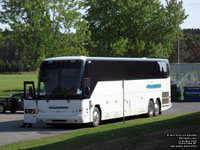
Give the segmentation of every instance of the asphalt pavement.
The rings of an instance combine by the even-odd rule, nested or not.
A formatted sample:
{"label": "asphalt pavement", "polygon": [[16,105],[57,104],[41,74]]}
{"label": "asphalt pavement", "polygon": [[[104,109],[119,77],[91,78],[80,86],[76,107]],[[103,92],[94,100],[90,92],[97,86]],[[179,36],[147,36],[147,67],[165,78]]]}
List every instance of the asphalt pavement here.
{"label": "asphalt pavement", "polygon": [[24,116],[23,112],[18,112],[14,114],[10,113],[11,112],[7,112],[4,114],[0,114],[0,145],[4,145],[21,141],[37,139],[41,138],[55,135],[59,134],[74,131],[72,130],[84,129],[83,127],[77,126],[72,127],[72,126],[65,126],[57,127],[57,128],[50,126],[45,125],[47,124],[35,124],[34,123],[33,128],[20,128],[20,127],[23,123]]}
{"label": "asphalt pavement", "polygon": [[173,101],[172,106],[171,108],[167,110],[162,112],[162,115],[177,114],[184,113],[195,112],[200,111],[200,102],[174,102]]}
{"label": "asphalt pavement", "polygon": [[[20,128],[21,124],[22,126],[24,115],[23,117],[23,112],[18,112],[14,114],[9,113],[11,112],[7,112],[4,114],[0,114],[0,145],[4,145],[21,141],[30,140],[46,137],[55,135],[68,132],[71,132],[75,130],[82,130],[89,127],[85,126],[66,126],[62,127],[54,128],[45,124],[41,125],[33,125],[33,128]],[[175,114],[185,113],[192,112],[200,111],[200,102],[186,102],[180,103],[176,102],[178,103],[172,103],[172,107],[171,108],[167,110],[162,112],[162,115]]]}

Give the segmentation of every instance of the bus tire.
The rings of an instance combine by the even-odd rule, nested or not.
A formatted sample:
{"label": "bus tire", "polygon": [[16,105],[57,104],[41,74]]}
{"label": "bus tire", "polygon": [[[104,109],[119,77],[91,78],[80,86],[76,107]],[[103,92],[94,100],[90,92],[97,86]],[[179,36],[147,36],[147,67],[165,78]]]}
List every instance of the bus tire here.
{"label": "bus tire", "polygon": [[160,113],[160,105],[157,99],[156,102],[154,106],[154,116],[158,116]]}
{"label": "bus tire", "polygon": [[150,100],[148,106],[148,111],[147,116],[149,117],[153,117],[154,115],[154,104],[152,100]]}
{"label": "bus tire", "polygon": [[93,119],[92,126],[95,127],[99,126],[101,119],[101,117],[99,109],[96,107],[95,106],[93,113]]}
{"label": "bus tire", "polygon": [[0,104],[0,113],[5,113],[6,109],[5,111],[5,106],[2,104]]}

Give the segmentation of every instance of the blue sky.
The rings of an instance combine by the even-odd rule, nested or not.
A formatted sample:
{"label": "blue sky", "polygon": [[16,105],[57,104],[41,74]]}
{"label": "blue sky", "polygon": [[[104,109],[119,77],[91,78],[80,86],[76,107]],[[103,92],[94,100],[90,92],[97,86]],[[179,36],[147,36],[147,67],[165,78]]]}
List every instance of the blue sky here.
{"label": "blue sky", "polygon": [[[183,6],[186,12],[186,14],[188,14],[189,15],[182,25],[181,26],[182,29],[189,28],[200,28],[200,0],[182,0],[183,2]],[[8,26],[0,24],[0,28],[3,29]],[[165,0],[159,0],[164,4],[165,4]],[[1,10],[1,6],[0,8]]]}

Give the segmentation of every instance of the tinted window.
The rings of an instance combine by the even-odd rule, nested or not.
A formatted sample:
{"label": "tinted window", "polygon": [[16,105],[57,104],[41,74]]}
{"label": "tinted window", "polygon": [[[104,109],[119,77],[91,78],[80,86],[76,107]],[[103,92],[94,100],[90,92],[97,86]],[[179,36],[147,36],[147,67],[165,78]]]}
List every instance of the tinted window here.
{"label": "tinted window", "polygon": [[169,68],[167,63],[163,61],[160,62],[156,61],[91,61],[91,63],[86,63],[85,73],[85,76],[90,77],[91,81],[91,90],[93,90],[96,85],[97,81],[106,81],[125,80],[132,80],[137,79],[135,80],[144,79],[152,79],[165,78],[169,77]]}
{"label": "tinted window", "polygon": [[94,61],[89,64],[89,70],[91,78],[95,78],[95,80],[101,81],[116,80],[120,80],[125,79],[123,80],[138,79],[150,79],[161,78],[165,78],[169,76],[169,70],[168,66],[166,62],[142,61],[98,61]]}

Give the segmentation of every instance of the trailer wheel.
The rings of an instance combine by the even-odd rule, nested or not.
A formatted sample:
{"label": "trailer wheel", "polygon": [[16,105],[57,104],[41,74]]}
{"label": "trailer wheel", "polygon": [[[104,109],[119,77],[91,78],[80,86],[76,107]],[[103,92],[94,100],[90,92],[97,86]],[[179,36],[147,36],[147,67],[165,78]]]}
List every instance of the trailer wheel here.
{"label": "trailer wheel", "polygon": [[152,100],[150,100],[148,106],[148,111],[147,116],[149,117],[153,117],[154,115],[154,104]]}
{"label": "trailer wheel", "polygon": [[0,113],[5,113],[5,106],[2,104],[0,104]]}
{"label": "trailer wheel", "polygon": [[101,118],[100,112],[98,108],[96,107],[95,106],[93,113],[93,119],[92,126],[95,127],[96,127],[100,124]]}

